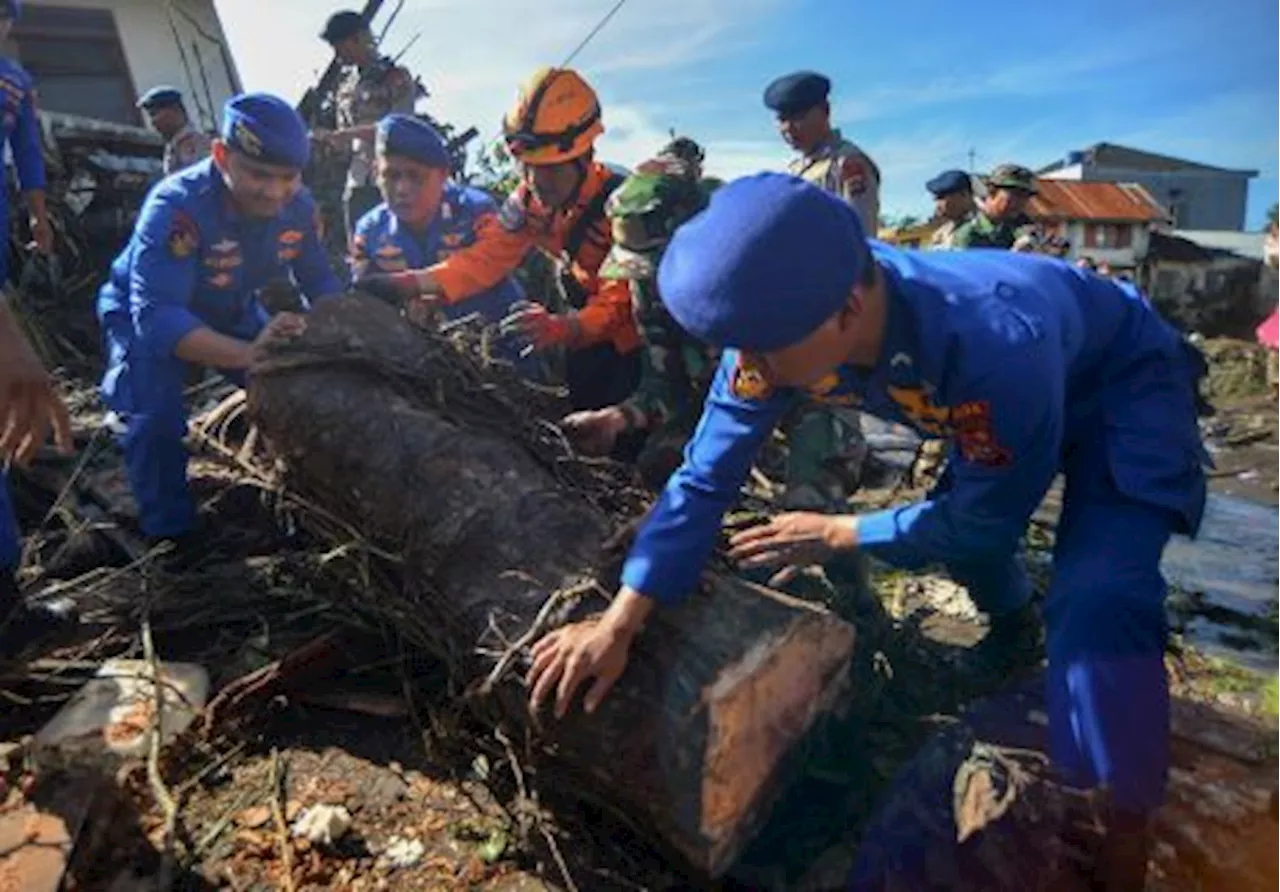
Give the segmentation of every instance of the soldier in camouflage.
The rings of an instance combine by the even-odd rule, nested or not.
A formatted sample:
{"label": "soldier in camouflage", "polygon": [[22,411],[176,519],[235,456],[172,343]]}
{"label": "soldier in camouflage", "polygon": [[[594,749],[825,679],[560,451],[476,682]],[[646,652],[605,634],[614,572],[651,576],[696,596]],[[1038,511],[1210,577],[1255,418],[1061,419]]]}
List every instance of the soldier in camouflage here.
{"label": "soldier in camouflage", "polygon": [[657,489],[680,463],[683,447],[700,415],[705,392],[718,361],[718,352],[689,338],[671,318],[657,293],[656,274],[664,247],[678,226],[705,206],[710,190],[700,175],[704,152],[691,138],[675,138],[653,158],[644,162],[612,193],[604,208],[611,225],[614,246],[599,271],[601,280],[627,281],[632,300],[632,311],[643,342],[640,383],[623,403],[603,409],[573,413],[562,424],[584,453],[609,454],[617,437],[632,431],[649,431],[644,448],[637,462],[643,479]]}
{"label": "soldier in camouflage", "polygon": [[1004,164],[997,167],[986,180],[987,194],[978,212],[972,219],[956,228],[951,240],[951,248],[956,249],[987,247],[1017,250],[1034,250],[1037,239],[1033,222],[1026,212],[1028,204],[1037,191],[1034,174],[1023,166]]}
{"label": "soldier in camouflage", "polygon": [[361,15],[353,11],[341,11],[330,17],[321,37],[332,46],[338,58],[349,69],[336,91],[337,131],[313,131],[313,138],[329,147],[352,152],[344,193],[344,209],[347,234],[353,236],[356,223],[369,211],[381,203],[382,198],[374,177],[375,132],[378,121],[393,113],[412,114],[421,88],[410,72],[387,57],[379,56],[372,33]]}

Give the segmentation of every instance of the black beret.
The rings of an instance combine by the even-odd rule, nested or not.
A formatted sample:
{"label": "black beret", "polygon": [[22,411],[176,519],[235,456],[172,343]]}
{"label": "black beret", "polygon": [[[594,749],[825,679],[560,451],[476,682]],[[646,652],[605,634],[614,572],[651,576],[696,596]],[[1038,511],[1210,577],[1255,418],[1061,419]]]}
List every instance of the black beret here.
{"label": "black beret", "polygon": [[814,72],[802,71],[780,77],[768,85],[764,92],[764,105],[779,114],[788,115],[801,113],[820,104],[826,100],[830,92],[831,82],[827,77]]}
{"label": "black beret", "polygon": [[957,192],[972,192],[972,183],[968,174],[961,170],[951,169],[943,172],[933,178],[926,183],[926,189],[936,197],[940,197]]}
{"label": "black beret", "polygon": [[366,23],[360,13],[352,11],[341,11],[334,14],[329,18],[321,35],[322,39],[332,44],[338,43],[351,37],[366,27]]}

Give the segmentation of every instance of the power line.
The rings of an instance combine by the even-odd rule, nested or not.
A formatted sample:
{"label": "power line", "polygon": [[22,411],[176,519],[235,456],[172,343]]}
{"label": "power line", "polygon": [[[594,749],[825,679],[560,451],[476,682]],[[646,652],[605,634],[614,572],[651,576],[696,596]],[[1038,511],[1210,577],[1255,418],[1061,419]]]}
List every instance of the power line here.
{"label": "power line", "polygon": [[616,4],[612,7],[563,61],[559,67],[566,67],[591,41],[607,24],[625,4],[628,0],[619,0]]}
{"label": "power line", "polygon": [[[607,12],[565,58],[558,67],[565,68],[576,58],[603,29],[608,23],[622,8],[628,0],[617,0],[613,7]],[[504,132],[500,129],[488,141],[485,145],[491,145],[499,140]]]}

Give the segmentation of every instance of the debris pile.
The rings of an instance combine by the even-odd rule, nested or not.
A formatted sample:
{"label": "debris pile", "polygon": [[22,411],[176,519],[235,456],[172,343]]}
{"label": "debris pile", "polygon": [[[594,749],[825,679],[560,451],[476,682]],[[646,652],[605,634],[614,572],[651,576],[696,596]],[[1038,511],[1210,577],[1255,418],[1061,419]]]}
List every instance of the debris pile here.
{"label": "debris pile", "polygon": [[[24,214],[11,214],[8,246],[14,291],[11,297],[31,342],[48,367],[88,375],[96,373],[101,339],[93,311],[95,292],[109,264],[127,240],[147,190],[160,178],[163,147],[158,136],[143,129],[68,115],[41,112],[42,144],[48,180],[46,202],[55,237],[53,256],[46,258],[25,249],[30,239]],[[9,183],[9,207],[22,207],[15,183]]]}

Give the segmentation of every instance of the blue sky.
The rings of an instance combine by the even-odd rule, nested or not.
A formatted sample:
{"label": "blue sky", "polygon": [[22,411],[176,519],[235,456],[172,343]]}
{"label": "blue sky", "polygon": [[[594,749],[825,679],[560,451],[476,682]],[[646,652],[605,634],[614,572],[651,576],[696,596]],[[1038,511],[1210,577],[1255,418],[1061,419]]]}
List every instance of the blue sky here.
{"label": "blue sky", "polygon": [[[887,214],[927,214],[930,204],[922,183],[942,168],[967,166],[971,148],[979,171],[1006,160],[1037,166],[1097,141],[1115,142],[1226,167],[1256,169],[1261,175],[1251,184],[1248,225],[1258,227],[1278,191],[1278,10],[1275,0],[1226,0],[1214,6],[1191,0],[1079,0],[1070,4],[987,3],[980,6],[932,0],[887,3],[822,0],[630,0],[574,62],[602,93],[606,129],[601,155],[631,165],[659,147],[670,126],[707,144],[710,171],[729,176],[785,165],[789,155],[759,97],[771,77],[799,68],[818,69],[833,79],[834,122],[874,157],[883,172],[882,205]],[[385,46],[397,53],[416,32],[423,35],[404,57],[433,93],[423,106],[438,117],[494,135],[519,82],[540,64],[558,64],[616,0],[472,0],[468,3],[408,0]],[[245,85],[296,97],[328,59],[326,47],[317,39],[328,5],[305,0],[216,0]]]}

